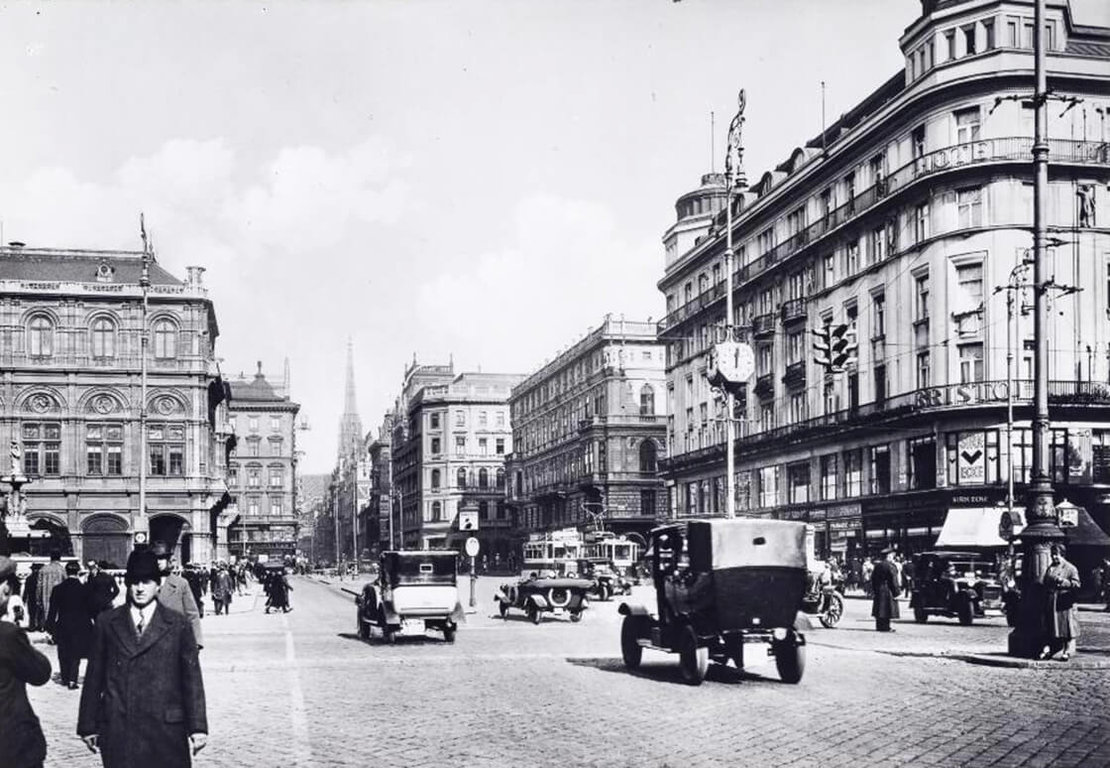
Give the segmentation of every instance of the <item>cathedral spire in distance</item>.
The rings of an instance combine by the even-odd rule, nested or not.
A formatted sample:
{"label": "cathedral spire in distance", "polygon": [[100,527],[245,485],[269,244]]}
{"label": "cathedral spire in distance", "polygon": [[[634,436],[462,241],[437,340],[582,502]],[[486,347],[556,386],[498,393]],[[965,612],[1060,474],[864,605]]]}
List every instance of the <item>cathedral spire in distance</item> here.
{"label": "cathedral spire in distance", "polygon": [[341,419],[337,458],[341,460],[359,452],[362,439],[362,425],[357,409],[353,357],[353,341],[348,337],[344,409]]}

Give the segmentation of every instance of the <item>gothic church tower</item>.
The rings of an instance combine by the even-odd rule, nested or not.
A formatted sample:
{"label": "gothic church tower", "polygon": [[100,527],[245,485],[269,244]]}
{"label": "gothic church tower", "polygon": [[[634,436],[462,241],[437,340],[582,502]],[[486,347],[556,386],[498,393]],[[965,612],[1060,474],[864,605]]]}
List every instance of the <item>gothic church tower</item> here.
{"label": "gothic church tower", "polygon": [[363,434],[361,420],[357,411],[356,396],[353,363],[353,342],[348,338],[345,395],[344,411],[341,417],[337,457],[340,463],[347,457],[357,454],[360,450]]}

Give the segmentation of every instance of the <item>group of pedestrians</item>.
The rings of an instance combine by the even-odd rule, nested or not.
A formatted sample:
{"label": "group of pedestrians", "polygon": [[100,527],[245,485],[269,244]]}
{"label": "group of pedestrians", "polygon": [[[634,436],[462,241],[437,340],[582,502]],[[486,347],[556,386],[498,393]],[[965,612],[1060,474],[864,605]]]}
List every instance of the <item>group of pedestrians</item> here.
{"label": "group of pedestrians", "polygon": [[[81,583],[76,562],[63,567],[63,579],[51,592],[46,622],[55,632],[62,678],[72,690],[77,688],[77,666],[83,654],[88,660],[75,731],[93,753],[100,752],[104,768],[139,766],[189,768],[192,757],[207,743],[206,703],[199,658],[201,647],[199,617],[188,582],[170,573],[173,558],[165,545],[131,552],[125,574],[126,598],[122,605],[92,614],[90,608],[97,592],[92,579]],[[0,764],[8,768],[41,768],[46,757],[46,743],[41,726],[27,699],[26,685],[45,685],[52,673],[49,659],[31,645],[26,631],[13,622],[0,622]],[[4,612],[12,595],[20,590],[14,562],[0,555],[0,613]]]}

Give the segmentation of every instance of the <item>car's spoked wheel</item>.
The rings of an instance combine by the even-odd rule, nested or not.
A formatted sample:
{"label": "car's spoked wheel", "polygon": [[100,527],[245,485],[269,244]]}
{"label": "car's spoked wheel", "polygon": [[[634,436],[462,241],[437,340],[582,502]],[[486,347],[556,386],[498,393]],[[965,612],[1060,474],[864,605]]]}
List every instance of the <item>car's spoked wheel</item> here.
{"label": "car's spoked wheel", "polygon": [[821,615],[820,620],[823,626],[827,628],[835,628],[839,622],[843,615],[843,610],[844,606],[842,598],[838,594],[834,593],[829,596],[829,602],[826,611]]}
{"label": "car's spoked wheel", "polygon": [[639,637],[637,629],[638,622],[631,616],[625,616],[622,623],[621,636],[621,648],[623,660],[627,669],[636,670],[641,664],[643,649],[637,642]]}
{"label": "car's spoked wheel", "polygon": [[692,685],[699,685],[703,682],[708,669],[709,655],[708,648],[703,646],[699,647],[697,637],[692,627],[688,625],[683,628],[679,642],[680,666],[683,678],[688,683]]}
{"label": "car's spoked wheel", "polygon": [[598,588],[598,601],[604,602],[608,600],[610,596],[610,589],[605,583],[601,583]]}
{"label": "car's spoked wheel", "polygon": [[570,614],[570,620],[574,623],[581,621],[582,617],[582,611],[571,611]]}

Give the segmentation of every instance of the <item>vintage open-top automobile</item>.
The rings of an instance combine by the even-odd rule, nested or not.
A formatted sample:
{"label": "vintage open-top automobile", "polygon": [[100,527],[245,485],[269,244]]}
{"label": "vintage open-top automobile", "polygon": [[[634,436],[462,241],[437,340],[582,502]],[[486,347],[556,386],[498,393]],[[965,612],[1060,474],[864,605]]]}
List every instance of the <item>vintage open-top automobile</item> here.
{"label": "vintage open-top automobile", "polygon": [[652,579],[655,587],[657,619],[643,606],[622,603],[619,610],[624,616],[621,633],[621,648],[625,666],[631,670],[639,668],[644,647],[679,654],[683,679],[696,686],[704,680],[710,659],[723,665],[731,659],[739,670],[744,666],[746,644],[765,644],[784,683],[798,683],[803,675],[805,660],[805,638],[796,627],[806,583],[806,526],[802,523],[760,519],[711,519],[664,526],[651,531]]}
{"label": "vintage open-top automobile", "polygon": [[599,561],[591,559],[578,559],[576,573],[571,575],[590,580],[592,585],[589,591],[589,596],[603,602],[608,600],[615,595],[627,595],[631,594],[632,581],[619,574],[609,561]]}
{"label": "vintage open-top automobile", "polygon": [[910,605],[917,623],[925,623],[930,615],[958,618],[960,624],[971,625],[975,618],[1005,615],[1003,587],[999,579],[995,562],[991,557],[974,552],[945,551],[919,553],[914,560],[914,579]]}
{"label": "vintage open-top automobile", "polygon": [[411,623],[422,623],[423,629],[440,630],[448,643],[454,641],[458,623],[464,615],[457,588],[457,554],[453,551],[385,551],[379,557],[379,574],[376,580],[365,585],[356,598],[358,636],[368,640],[372,628],[378,628],[388,644],[395,642],[396,635]]}
{"label": "vintage open-top automobile", "polygon": [[524,578],[515,583],[502,584],[495,596],[499,604],[500,615],[505,618],[510,608],[523,610],[534,624],[539,624],[544,613],[566,613],[572,622],[580,621],[585,610],[589,607],[588,592],[593,586],[594,582],[589,579],[562,577],[546,577],[537,575]]}

